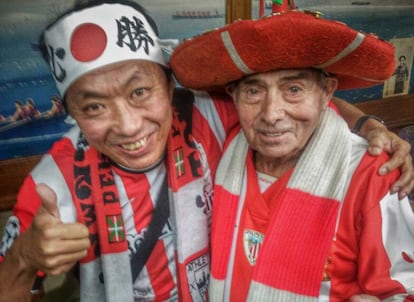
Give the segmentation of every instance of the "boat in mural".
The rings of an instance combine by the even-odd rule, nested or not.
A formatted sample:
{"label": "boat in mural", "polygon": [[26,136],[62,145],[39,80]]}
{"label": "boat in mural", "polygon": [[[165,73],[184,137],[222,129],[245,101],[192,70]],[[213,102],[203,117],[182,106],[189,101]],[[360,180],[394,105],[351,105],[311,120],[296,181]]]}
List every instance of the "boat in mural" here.
{"label": "boat in mural", "polygon": [[46,116],[42,116],[34,119],[18,121],[0,124],[0,160],[2,160],[19,157],[46,153],[55,141],[61,138],[63,134],[67,132],[73,125],[67,121],[67,115],[58,115],[53,117]]}
{"label": "boat in mural", "polygon": [[368,1],[354,1],[350,4],[355,5],[369,5],[372,3]]}
{"label": "boat in mural", "polygon": [[216,10],[214,12],[208,11],[177,11],[173,16],[172,14],[173,19],[200,19],[219,18],[224,18],[225,15],[218,12],[220,11]]}

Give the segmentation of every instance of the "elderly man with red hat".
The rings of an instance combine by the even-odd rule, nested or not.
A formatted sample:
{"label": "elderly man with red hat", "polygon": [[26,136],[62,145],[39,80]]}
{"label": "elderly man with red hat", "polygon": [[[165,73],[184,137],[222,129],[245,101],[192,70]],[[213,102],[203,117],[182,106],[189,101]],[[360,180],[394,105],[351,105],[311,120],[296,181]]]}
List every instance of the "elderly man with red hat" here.
{"label": "elderly man with red hat", "polygon": [[[221,155],[224,139],[237,123],[237,114],[227,94],[198,92],[176,89],[162,52],[162,42],[158,37],[155,24],[142,8],[131,2],[119,1],[96,1],[65,14],[49,27],[44,34],[49,63],[60,94],[76,124],[42,159],[25,181],[20,191],[14,213],[7,225],[0,249],[3,261],[0,265],[0,301],[23,301],[30,298],[30,291],[38,271],[51,275],[67,272],[77,263],[80,285],[80,300],[90,302],[175,301],[206,301],[209,275],[209,229],[214,175]],[[379,142],[400,143],[400,151],[396,152],[405,158],[405,166],[410,163],[406,146],[380,127]],[[408,190],[412,185],[412,167],[399,185]],[[398,158],[384,167],[395,166]]]}
{"label": "elderly man with red hat", "polygon": [[[186,41],[176,49],[171,59],[171,65],[179,81],[185,86],[197,89],[215,89],[224,86],[233,99],[240,119],[240,127],[232,132],[226,140],[224,153],[216,173],[213,204],[210,301],[345,301],[359,299],[395,301],[414,301],[414,215],[406,197],[402,201],[388,190],[398,176],[397,172],[382,177],[377,174],[378,168],[388,159],[385,154],[374,158],[366,152],[367,141],[350,131],[346,124],[328,104],[337,89],[361,88],[381,83],[393,74],[394,68],[394,50],[392,45],[372,35],[360,33],[342,23],[322,19],[315,15],[298,11],[290,4],[287,10],[282,10],[262,19],[240,21]],[[191,77],[196,71],[200,77]]]}

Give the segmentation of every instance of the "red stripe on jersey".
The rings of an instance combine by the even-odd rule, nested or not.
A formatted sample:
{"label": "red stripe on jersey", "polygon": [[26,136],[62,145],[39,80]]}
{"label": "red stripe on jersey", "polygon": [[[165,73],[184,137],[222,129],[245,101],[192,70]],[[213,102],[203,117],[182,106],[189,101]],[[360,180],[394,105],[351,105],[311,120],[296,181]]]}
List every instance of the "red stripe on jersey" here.
{"label": "red stripe on jersey", "polygon": [[134,214],[134,221],[137,233],[141,234],[143,228],[146,228],[149,224],[151,220],[153,209],[154,211],[154,203],[152,200],[150,193],[150,185],[146,176],[144,173],[140,174],[134,174],[115,168],[116,172],[122,179],[123,184],[128,198]]}
{"label": "red stripe on jersey", "polygon": [[229,221],[229,225],[234,225],[236,220],[238,200],[238,195],[232,195],[221,186],[216,185],[214,194],[217,200],[225,201],[220,203],[220,207],[218,207],[219,204],[213,203],[213,213],[212,222],[211,239],[212,245],[211,250],[214,267],[212,267],[211,272],[214,278],[224,280],[227,272],[229,256],[231,249],[233,234],[232,235],[233,228],[229,228],[221,229],[221,226],[216,222],[225,221]]}
{"label": "red stripe on jersey", "polygon": [[170,295],[175,286],[173,276],[168,268],[168,263],[169,264],[167,256],[166,248],[162,240],[159,240],[155,246],[152,252],[150,257],[147,261],[146,266],[147,271],[149,275],[154,293],[157,301],[164,301],[171,297]]}

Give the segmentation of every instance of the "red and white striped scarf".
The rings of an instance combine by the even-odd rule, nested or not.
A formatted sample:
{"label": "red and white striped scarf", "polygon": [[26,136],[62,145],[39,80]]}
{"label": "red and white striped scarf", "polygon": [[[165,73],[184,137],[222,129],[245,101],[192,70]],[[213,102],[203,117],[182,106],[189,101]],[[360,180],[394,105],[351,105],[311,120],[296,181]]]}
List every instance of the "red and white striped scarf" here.
{"label": "red and white striped scarf", "polygon": [[[347,124],[329,107],[322,114],[320,122],[302,155],[297,163],[284,191],[277,200],[280,205],[280,211],[276,218],[271,216],[268,229],[253,271],[248,294],[248,301],[318,301],[323,271],[334,234],[340,205],[344,198],[349,184],[347,180],[351,144]],[[212,269],[209,293],[210,301],[229,301],[235,244],[234,239],[237,235],[240,216],[245,201],[246,173],[246,163],[249,147],[241,129],[231,140],[225,152],[217,172],[213,205],[212,242]]]}
{"label": "red and white striped scarf", "polygon": [[[125,231],[117,189],[112,171],[112,163],[104,156],[91,146],[85,146],[80,140],[75,156],[75,166],[73,172],[73,180],[67,181],[74,184],[72,193],[77,214],[78,220],[88,226],[90,234],[91,244],[86,257],[80,261],[81,293],[81,299],[90,302],[96,301],[119,302],[134,302],[133,287],[133,280]],[[205,301],[198,291],[194,289],[195,273],[187,268],[195,261],[203,261],[209,268],[209,229],[208,217],[196,203],[189,202],[189,197],[195,199],[198,192],[203,192],[205,177],[210,177],[210,172],[208,166],[203,173],[207,175],[192,176],[191,169],[188,163],[179,164],[179,159],[189,158],[195,151],[194,146],[190,147],[185,134],[185,121],[179,120],[177,111],[173,120],[173,129],[170,133],[167,148],[167,176],[168,180],[171,218],[174,223],[175,241],[175,250],[177,262],[177,287],[180,301]]]}

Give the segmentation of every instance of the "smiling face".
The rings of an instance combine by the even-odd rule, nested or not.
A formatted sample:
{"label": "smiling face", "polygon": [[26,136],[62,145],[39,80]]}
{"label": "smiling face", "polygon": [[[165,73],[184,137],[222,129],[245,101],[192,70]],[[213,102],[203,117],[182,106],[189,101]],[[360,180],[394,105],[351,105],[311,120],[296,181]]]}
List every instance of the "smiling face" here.
{"label": "smiling face", "polygon": [[162,157],[166,147],[168,135],[172,124],[172,96],[174,85],[167,77],[160,65],[147,61],[137,60],[123,62],[107,66],[91,72],[81,77],[71,85],[66,94],[66,100],[69,112],[78,124],[87,141],[99,151],[109,157],[116,163],[131,169],[145,169],[156,163]]}
{"label": "smiling face", "polygon": [[228,86],[228,90],[234,99],[239,116],[241,125],[250,146],[255,152],[255,164],[258,171],[279,177],[290,168],[294,166],[319,122],[320,116],[330,100],[337,85],[337,81],[332,78],[327,78],[317,71],[309,69],[310,70],[283,70],[253,75],[243,79],[236,84]]}

